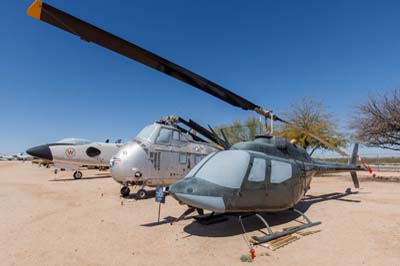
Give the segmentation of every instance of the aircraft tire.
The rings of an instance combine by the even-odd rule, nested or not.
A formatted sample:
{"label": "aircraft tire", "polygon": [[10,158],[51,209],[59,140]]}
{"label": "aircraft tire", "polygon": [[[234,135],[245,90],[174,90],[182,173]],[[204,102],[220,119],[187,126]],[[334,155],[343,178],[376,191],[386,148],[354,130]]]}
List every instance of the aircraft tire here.
{"label": "aircraft tire", "polygon": [[145,199],[147,196],[147,191],[143,189],[139,189],[137,192],[137,198],[140,199]]}
{"label": "aircraft tire", "polygon": [[82,178],[82,172],[78,171],[75,171],[73,175],[74,179],[76,179],[77,180]]}
{"label": "aircraft tire", "polygon": [[130,188],[126,186],[123,186],[120,191],[120,193],[122,197],[126,197],[130,195]]}

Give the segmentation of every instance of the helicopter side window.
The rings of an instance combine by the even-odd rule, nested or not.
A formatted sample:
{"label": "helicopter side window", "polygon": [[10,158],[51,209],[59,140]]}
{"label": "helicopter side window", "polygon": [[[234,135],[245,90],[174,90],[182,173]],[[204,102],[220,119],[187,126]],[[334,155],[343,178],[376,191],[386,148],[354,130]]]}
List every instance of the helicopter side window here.
{"label": "helicopter side window", "polygon": [[292,176],[292,165],[289,163],[273,160],[271,160],[271,183],[281,183],[291,178]]}
{"label": "helicopter side window", "polygon": [[180,138],[180,141],[183,142],[187,142],[188,141],[186,137],[187,136],[185,136],[181,133],[179,134]]}
{"label": "helicopter side window", "polygon": [[157,138],[156,143],[161,144],[169,144],[170,142],[171,137],[172,133],[172,130],[164,128],[161,128],[161,129]]}
{"label": "helicopter side window", "polygon": [[180,153],[179,156],[179,162],[182,164],[186,164],[187,160],[187,158],[186,154],[182,153]]}
{"label": "helicopter side window", "polygon": [[261,182],[265,180],[266,174],[266,160],[261,158],[254,158],[252,165],[252,167],[249,174],[248,180],[254,182]]}
{"label": "helicopter side window", "polygon": [[186,142],[188,141],[184,135],[177,131],[173,131],[173,140],[175,141]]}
{"label": "helicopter side window", "polygon": [[178,131],[173,131],[173,140],[179,141],[180,140],[179,133]]}

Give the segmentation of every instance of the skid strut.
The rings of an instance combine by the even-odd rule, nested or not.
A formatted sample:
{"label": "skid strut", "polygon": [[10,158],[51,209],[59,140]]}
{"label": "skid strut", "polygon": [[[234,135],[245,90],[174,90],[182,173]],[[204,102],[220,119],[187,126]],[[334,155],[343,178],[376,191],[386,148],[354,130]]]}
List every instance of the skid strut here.
{"label": "skid strut", "polygon": [[[267,229],[268,233],[268,235],[261,237],[253,236],[252,238],[259,243],[264,243],[280,237],[294,233],[301,230],[315,226],[321,224],[321,222],[320,221],[314,222],[311,221],[305,214],[300,211],[296,209],[292,210],[299,214],[307,221],[307,223],[290,229],[279,232],[274,233],[271,228],[267,222],[259,213],[255,213],[255,216],[261,220]],[[242,216],[239,216],[239,222],[241,223],[244,233],[245,229],[242,221]],[[249,217],[249,215],[243,217],[244,218]]]}

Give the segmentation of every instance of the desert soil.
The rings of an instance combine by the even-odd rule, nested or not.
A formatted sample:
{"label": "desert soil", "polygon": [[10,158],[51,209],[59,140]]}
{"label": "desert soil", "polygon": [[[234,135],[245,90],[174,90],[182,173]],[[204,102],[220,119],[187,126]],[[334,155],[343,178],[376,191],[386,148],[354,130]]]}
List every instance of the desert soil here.
{"label": "desert soil", "polygon": [[[234,216],[225,222],[206,226],[189,219],[170,225],[169,221],[181,214],[186,208],[168,196],[161,210],[161,224],[157,225],[158,207],[153,198],[139,201],[119,198],[120,186],[105,173],[86,171],[82,180],[72,180],[72,172],[59,172],[56,179],[52,169],[41,168],[28,162],[0,162],[0,265],[47,266],[94,265],[242,265],[240,255],[249,254],[249,249],[244,239],[254,235],[261,236],[262,225],[257,219],[249,218],[244,222],[248,231],[243,237],[241,227]],[[261,246],[255,247],[256,255],[254,265],[400,265],[400,182],[375,182],[363,177],[359,193],[345,193],[347,188],[353,188],[349,174],[315,177],[308,195],[298,206],[314,221],[322,221],[321,225],[308,230],[322,230],[318,233],[303,237],[296,241],[274,251]],[[265,214],[274,231],[297,224],[303,219],[290,213]]]}

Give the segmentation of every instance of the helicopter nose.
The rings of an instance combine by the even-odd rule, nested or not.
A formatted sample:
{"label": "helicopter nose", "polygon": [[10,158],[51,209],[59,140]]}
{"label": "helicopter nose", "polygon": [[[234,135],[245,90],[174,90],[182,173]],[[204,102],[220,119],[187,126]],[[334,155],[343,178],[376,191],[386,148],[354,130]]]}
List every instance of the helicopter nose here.
{"label": "helicopter nose", "polygon": [[[185,179],[178,181],[172,185],[170,187],[169,191],[172,197],[179,201],[188,205],[189,206],[202,209],[218,212],[226,212],[225,204],[222,195],[218,192],[218,188],[214,188],[215,193],[211,194],[206,192],[206,190],[211,191],[208,189],[212,188],[206,183],[209,183],[197,178],[185,178]],[[198,190],[200,186],[203,189]]]}
{"label": "helicopter nose", "polygon": [[142,179],[146,176],[147,164],[147,155],[143,148],[136,143],[129,143],[124,146],[118,153],[114,155],[110,161],[110,171],[113,178],[116,181],[123,184],[134,181],[138,181]]}
{"label": "helicopter nose", "polygon": [[49,145],[41,145],[39,146],[33,147],[27,150],[26,153],[32,156],[37,157],[43,159],[49,160],[53,160],[53,158]]}

